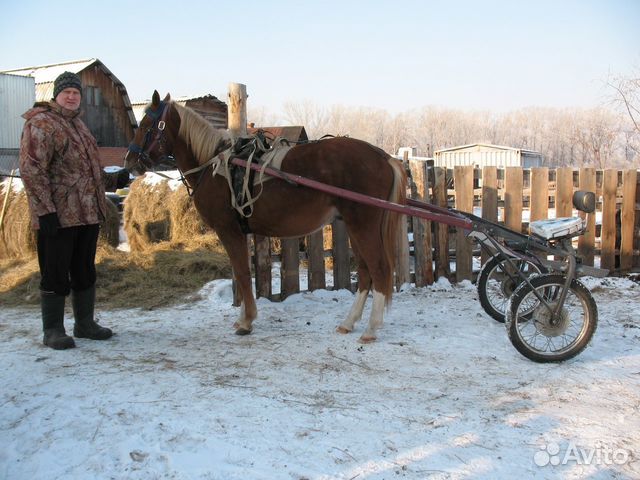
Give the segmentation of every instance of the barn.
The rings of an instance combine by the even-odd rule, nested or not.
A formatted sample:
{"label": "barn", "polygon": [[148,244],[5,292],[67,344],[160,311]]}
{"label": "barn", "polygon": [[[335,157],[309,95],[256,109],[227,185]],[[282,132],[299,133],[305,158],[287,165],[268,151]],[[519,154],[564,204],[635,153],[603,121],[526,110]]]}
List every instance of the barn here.
{"label": "barn", "polygon": [[[53,95],[53,82],[58,75],[65,71],[70,71],[79,75],[83,85],[83,96],[81,106],[83,112],[83,119],[101,147],[109,147],[108,155],[104,159],[101,151],[101,161],[103,166],[114,165],[122,165],[122,159],[127,146],[131,140],[137,124],[126,89],[122,82],[97,58],[93,58],[40,66],[35,66],[3,71],[1,73],[26,77],[33,77],[35,81],[35,101],[50,101]],[[121,160],[114,160],[113,151],[115,147],[118,151],[116,156]]]}
{"label": "barn", "polygon": [[[213,95],[208,94],[203,96],[183,97],[172,98],[172,100],[178,104],[192,109],[204,118],[216,128],[221,129],[227,129],[228,125],[228,111],[227,104],[223,102]],[[132,107],[134,115],[138,124],[144,116],[144,111],[150,100],[142,102],[135,102]]]}
{"label": "barn", "polygon": [[515,166],[527,168],[543,166],[543,155],[539,152],[517,148],[495,145],[479,143],[474,144],[464,145],[435,151],[434,156],[434,165],[440,167],[452,168],[455,166],[472,165],[477,168],[481,168],[485,166],[495,166],[501,168]]}

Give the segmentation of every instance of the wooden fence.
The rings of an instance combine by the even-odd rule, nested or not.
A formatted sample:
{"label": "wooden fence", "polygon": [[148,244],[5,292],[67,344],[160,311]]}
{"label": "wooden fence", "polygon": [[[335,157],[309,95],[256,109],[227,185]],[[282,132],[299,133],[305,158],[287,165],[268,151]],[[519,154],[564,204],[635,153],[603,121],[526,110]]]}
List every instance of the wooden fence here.
{"label": "wooden fence", "polygon": [[[518,167],[474,169],[472,165],[456,167],[452,170],[429,166],[421,161],[406,161],[411,188],[407,195],[418,200],[474,213],[488,220],[501,223],[513,230],[528,233],[528,222],[545,218],[574,216],[578,214],[572,207],[572,193],[578,189],[596,191],[597,212],[587,216],[588,231],[577,240],[578,253],[588,266],[599,260],[599,265],[616,273],[635,271],[640,267],[640,181],[637,170],[606,170],[561,168],[551,169],[545,167],[528,169]],[[338,219],[322,230],[301,239],[282,239],[280,252],[274,253],[270,239],[252,235],[252,260],[256,281],[256,294],[278,301],[300,291],[300,265],[306,266],[308,274],[307,289],[327,289],[326,274],[332,270],[333,289],[356,289],[351,273],[355,268],[344,223]],[[454,282],[474,278],[473,257],[479,255],[471,240],[455,228],[413,217],[406,219],[407,235],[403,235],[397,255],[396,284],[413,283],[417,286],[429,285],[442,276]],[[272,287],[272,264],[275,260],[280,262],[280,293],[274,293]]]}

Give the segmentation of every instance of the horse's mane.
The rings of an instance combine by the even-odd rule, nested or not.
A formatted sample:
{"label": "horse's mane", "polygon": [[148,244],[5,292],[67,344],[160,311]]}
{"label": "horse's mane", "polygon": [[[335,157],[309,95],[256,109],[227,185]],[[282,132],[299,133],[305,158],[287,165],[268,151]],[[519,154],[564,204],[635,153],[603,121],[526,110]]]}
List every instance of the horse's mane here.
{"label": "horse's mane", "polygon": [[172,102],[180,116],[180,125],[179,136],[183,138],[192,151],[199,164],[203,163],[210,159],[220,151],[231,146],[231,138],[228,132],[223,129],[217,129],[214,127],[201,116],[191,109]]}

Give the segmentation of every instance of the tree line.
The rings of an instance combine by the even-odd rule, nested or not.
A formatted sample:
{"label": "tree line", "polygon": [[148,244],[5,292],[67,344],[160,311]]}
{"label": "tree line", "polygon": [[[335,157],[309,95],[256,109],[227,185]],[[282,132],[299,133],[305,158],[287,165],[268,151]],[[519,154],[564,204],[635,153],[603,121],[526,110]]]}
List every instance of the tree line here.
{"label": "tree line", "polygon": [[[400,147],[416,147],[418,156],[431,157],[436,150],[473,143],[487,143],[537,151],[543,154],[545,166],[554,167],[564,166],[606,168],[640,168],[640,76],[611,78],[608,82],[612,95],[604,105],[589,109],[530,107],[499,114],[488,111],[465,111],[441,107],[429,106],[393,115],[385,110],[369,107],[321,106],[309,101],[284,103],[284,114],[287,124],[304,126],[310,139],[319,138],[326,134],[348,136],[365,140],[394,155]],[[264,110],[250,111],[248,119],[258,125],[274,125]]]}

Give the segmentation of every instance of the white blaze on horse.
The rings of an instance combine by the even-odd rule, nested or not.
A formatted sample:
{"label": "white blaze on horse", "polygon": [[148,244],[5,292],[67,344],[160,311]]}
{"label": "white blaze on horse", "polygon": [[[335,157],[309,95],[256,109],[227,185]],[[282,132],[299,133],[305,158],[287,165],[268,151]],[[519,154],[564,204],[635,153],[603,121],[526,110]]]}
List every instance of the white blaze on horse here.
{"label": "white blaze on horse", "polygon": [[[243,217],[231,189],[225,162],[233,142],[226,130],[216,129],[194,111],[171,101],[169,94],[162,102],[156,90],[125,157],[125,167],[135,175],[162,166],[177,167],[183,174],[197,210],[206,224],[216,231],[231,261],[241,302],[240,315],[234,325],[237,334],[250,334],[257,315],[257,308],[251,285],[251,277],[246,232],[275,237],[300,237],[316,231],[338,215],[344,220],[357,261],[358,287],[354,303],[346,319],[336,328],[339,333],[350,333],[361,316],[369,290],[373,292],[373,304],[368,325],[360,337],[361,343],[375,342],[377,329],[383,324],[384,306],[390,302],[393,288],[394,255],[400,226],[398,213],[364,204],[275,178],[256,186],[260,193],[252,200],[250,216]],[[296,145],[286,152],[279,167],[282,171],[346,190],[401,204],[405,203],[406,174],[400,162],[373,145],[356,139],[337,137]]]}

